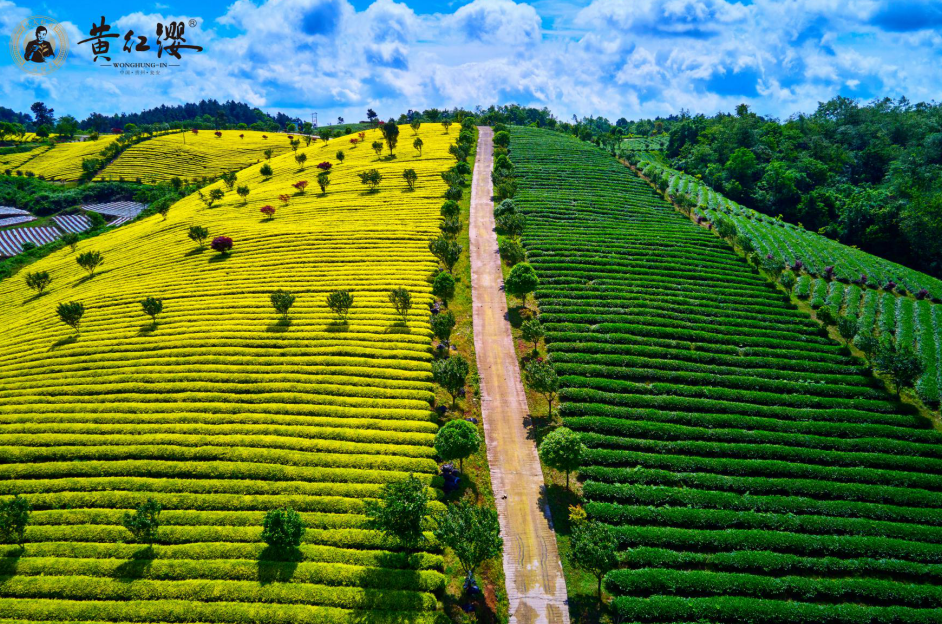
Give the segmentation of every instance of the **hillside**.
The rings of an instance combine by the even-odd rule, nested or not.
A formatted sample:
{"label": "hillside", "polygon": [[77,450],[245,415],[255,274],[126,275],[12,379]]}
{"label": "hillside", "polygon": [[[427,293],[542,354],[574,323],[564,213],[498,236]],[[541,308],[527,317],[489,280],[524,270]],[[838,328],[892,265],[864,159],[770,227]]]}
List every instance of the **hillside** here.
{"label": "hillside", "polygon": [[38,154],[33,158],[20,164],[18,169],[24,173],[28,172],[52,180],[74,181],[79,179],[83,173],[82,166],[82,159],[94,158],[111,143],[118,138],[113,135],[105,135],[94,141],[79,141],[56,144],[49,149]]}
{"label": "hillside", "polygon": [[[238,184],[251,188],[247,203],[219,182],[203,190],[226,189],[224,199],[207,208],[195,194],[172,206],[165,221],[158,214],[56,252],[28,267],[49,272],[53,282],[41,297],[28,290],[21,275],[0,282],[0,376],[0,495],[23,494],[33,506],[25,549],[3,547],[0,614],[18,621],[76,620],[126,622],[432,622],[440,606],[436,593],[443,585],[442,559],[431,542],[413,554],[363,528],[363,499],[376,495],[382,484],[414,473],[440,495],[432,442],[436,427],[430,406],[432,353],[427,306],[432,299],[427,279],[437,263],[427,250],[427,238],[438,231],[444,171],[454,163],[447,151],[451,139],[437,125],[424,124],[424,154],[403,146],[391,160],[363,146],[348,150],[346,161],[338,165],[332,145],[312,144],[303,172],[289,153],[270,160],[275,176],[264,180],[257,165],[238,173]],[[274,560],[259,538],[264,512],[285,504],[300,510],[308,526],[299,561]],[[163,505],[162,524],[154,548],[134,543],[120,522],[123,513],[151,497]],[[231,255],[200,248],[187,234],[195,224],[235,241]],[[324,303],[327,293],[346,288],[355,296],[348,322],[340,322]],[[72,301],[85,305],[79,334],[56,319],[56,305]],[[404,324],[389,303],[388,290],[401,286],[412,292],[414,304]],[[291,184],[315,179],[321,160],[334,163],[326,196],[313,184],[301,195]],[[287,289],[298,297],[286,322],[273,309],[268,297],[277,289]],[[105,262],[93,277],[83,273],[74,254],[100,250]],[[355,174],[376,166],[384,175],[377,192],[368,193]],[[165,309],[154,327],[139,302],[149,296],[162,298]],[[401,172],[408,167],[419,173],[415,191],[408,190]],[[259,213],[264,204],[277,207],[273,220]]]}
{"label": "hillside", "polygon": [[942,434],[890,395],[846,349],[825,335],[817,323],[792,306],[724,242],[675,211],[644,182],[604,152],[574,138],[530,128],[512,128],[510,148],[519,190],[514,200],[528,219],[522,239],[540,281],[537,295],[551,360],[559,376],[562,424],[578,432],[588,449],[580,473],[588,516],[614,526],[622,551],[621,569],[607,574],[605,588],[615,596],[613,607],[623,621],[930,622],[942,618],[940,510],[942,506]]}
{"label": "hillside", "polygon": [[[274,158],[291,150],[288,135],[280,133],[269,133],[246,130],[223,130],[218,137],[213,131],[202,130],[196,133],[190,131],[157,136],[128,148],[95,177],[110,180],[123,179],[131,180],[140,179],[145,182],[168,180],[173,177],[188,179],[212,178],[228,171],[238,170],[266,159],[265,150],[272,149]],[[311,166],[317,163],[309,162]]]}
{"label": "hillside", "polygon": [[668,178],[667,193],[672,198],[687,197],[692,207],[692,215],[708,227],[731,224],[732,243],[742,246],[746,240],[756,252],[767,259],[776,259],[796,277],[795,293],[799,298],[808,300],[813,309],[829,306],[836,314],[855,319],[860,327],[878,338],[887,337],[908,345],[922,357],[926,369],[916,385],[917,394],[929,406],[937,409],[940,399],[942,352],[936,338],[942,328],[942,281],[777,219],[772,219],[729,200],[695,178],[641,157],[637,163],[647,179]]}

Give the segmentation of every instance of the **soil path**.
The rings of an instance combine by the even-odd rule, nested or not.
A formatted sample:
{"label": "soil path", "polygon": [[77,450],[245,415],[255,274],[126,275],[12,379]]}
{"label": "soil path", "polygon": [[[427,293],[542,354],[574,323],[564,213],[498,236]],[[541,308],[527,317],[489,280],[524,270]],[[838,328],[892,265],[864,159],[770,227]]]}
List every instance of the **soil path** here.
{"label": "soil path", "polygon": [[479,375],[488,460],[504,544],[503,562],[512,624],[569,624],[566,588],[549,510],[543,499],[544,483],[536,447],[530,431],[528,409],[510,328],[494,223],[491,174],[493,156],[492,129],[480,126],[471,198],[469,233],[472,284],[474,341]]}

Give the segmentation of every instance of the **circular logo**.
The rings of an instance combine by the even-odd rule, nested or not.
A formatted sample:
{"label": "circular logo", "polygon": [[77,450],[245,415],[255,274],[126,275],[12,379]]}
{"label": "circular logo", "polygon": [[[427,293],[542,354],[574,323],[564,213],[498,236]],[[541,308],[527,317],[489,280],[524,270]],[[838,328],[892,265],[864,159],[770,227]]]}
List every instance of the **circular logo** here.
{"label": "circular logo", "polygon": [[14,62],[25,72],[42,75],[51,73],[63,65],[68,55],[68,39],[64,28],[56,21],[44,16],[33,16],[21,21],[11,36],[10,51]]}

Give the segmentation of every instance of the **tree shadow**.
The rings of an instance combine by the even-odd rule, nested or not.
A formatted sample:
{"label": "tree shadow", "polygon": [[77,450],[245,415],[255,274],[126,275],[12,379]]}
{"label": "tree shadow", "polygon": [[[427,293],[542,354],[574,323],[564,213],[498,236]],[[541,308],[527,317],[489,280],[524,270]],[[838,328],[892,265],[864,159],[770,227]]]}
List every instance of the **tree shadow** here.
{"label": "tree shadow", "polygon": [[349,321],[345,319],[335,319],[327,324],[325,327],[325,331],[332,332],[346,332],[349,328]]}
{"label": "tree shadow", "polygon": [[53,351],[63,346],[69,345],[75,343],[78,339],[78,333],[74,333],[69,336],[61,339],[52,344],[49,351]]}
{"label": "tree shadow", "polygon": [[157,325],[156,321],[151,323],[147,323],[140,327],[137,333],[138,336],[149,336],[157,329]]}
{"label": "tree shadow", "polygon": [[302,557],[300,550],[295,548],[288,551],[271,546],[267,546],[261,552],[257,561],[257,570],[259,582],[263,585],[280,582],[290,582]]}
{"label": "tree shadow", "polygon": [[[566,489],[564,485],[552,483],[543,487],[538,500],[541,510],[545,514],[548,509],[552,515],[551,523],[557,534],[568,536],[571,532],[572,528],[569,518],[568,510],[570,506],[579,505],[581,501],[574,491]],[[573,481],[574,477],[570,475],[570,484],[574,485]]]}
{"label": "tree shadow", "polygon": [[384,333],[389,334],[411,334],[411,330],[405,322],[400,320],[395,322],[384,329]]}
{"label": "tree shadow", "polygon": [[0,587],[8,580],[15,575],[18,567],[19,560],[25,552],[24,546],[10,546],[0,552]]}
{"label": "tree shadow", "polygon": [[209,258],[208,261],[210,263],[216,263],[223,262],[229,259],[232,254],[231,253],[218,253]]}
{"label": "tree shadow", "polygon": [[28,298],[23,301],[22,305],[25,305],[41,298],[48,294],[51,292],[47,290],[40,293],[38,293]]}
{"label": "tree shadow", "polygon": [[292,323],[291,318],[282,318],[276,322],[267,326],[266,331],[270,333],[282,333],[287,331],[290,327]]}
{"label": "tree shadow", "polygon": [[197,247],[197,248],[191,250],[184,255],[186,257],[190,257],[194,256],[199,255],[206,251],[206,249],[201,247]]}
{"label": "tree shadow", "polygon": [[115,580],[128,583],[146,576],[156,556],[151,545],[146,546],[146,547],[134,552],[128,560],[115,568],[112,578]]}
{"label": "tree shadow", "polygon": [[109,270],[97,271],[93,274],[86,275],[77,280],[72,286],[78,286],[83,284],[97,277],[110,272],[110,268]]}
{"label": "tree shadow", "polygon": [[390,154],[392,155],[380,156],[377,160],[381,161],[386,162],[397,159],[397,155],[395,154]]}
{"label": "tree shadow", "polygon": [[521,305],[517,305],[509,308],[505,319],[516,329],[519,329],[522,324],[528,318],[525,318],[527,314],[532,315],[532,310]]}

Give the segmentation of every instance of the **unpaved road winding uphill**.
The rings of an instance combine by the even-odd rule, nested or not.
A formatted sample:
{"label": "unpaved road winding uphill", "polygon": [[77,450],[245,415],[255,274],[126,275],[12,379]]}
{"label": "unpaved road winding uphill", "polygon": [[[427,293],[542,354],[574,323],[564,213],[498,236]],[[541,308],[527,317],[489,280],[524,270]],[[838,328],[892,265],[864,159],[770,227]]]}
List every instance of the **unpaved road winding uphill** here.
{"label": "unpaved road winding uphill", "polygon": [[566,588],[548,508],[540,501],[544,485],[535,443],[528,435],[528,407],[516,357],[509,323],[493,216],[491,169],[493,157],[492,129],[480,126],[470,208],[470,255],[472,280],[474,340],[480,383],[488,459],[504,543],[503,559],[512,624],[569,624]]}

